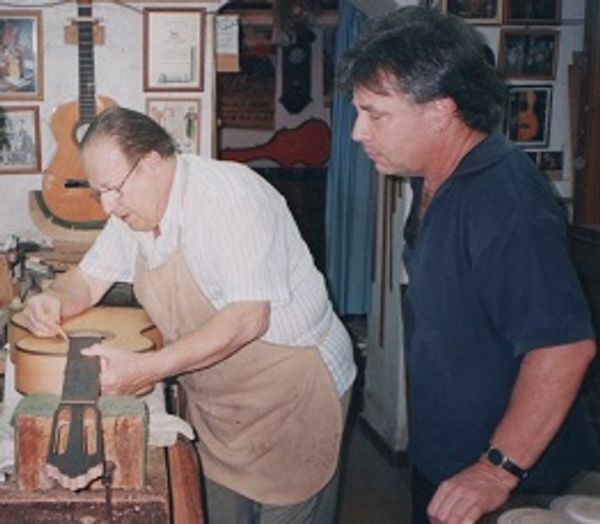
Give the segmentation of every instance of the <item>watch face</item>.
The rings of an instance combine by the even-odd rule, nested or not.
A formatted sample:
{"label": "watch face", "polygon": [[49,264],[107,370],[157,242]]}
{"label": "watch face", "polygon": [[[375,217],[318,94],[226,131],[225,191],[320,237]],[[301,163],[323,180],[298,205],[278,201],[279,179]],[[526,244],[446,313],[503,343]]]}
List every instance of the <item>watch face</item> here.
{"label": "watch face", "polygon": [[494,448],[493,448],[488,451],[488,458],[492,464],[497,465],[497,466],[501,465],[503,461],[503,457],[502,453],[498,450]]}
{"label": "watch face", "polygon": [[306,57],[306,53],[303,48],[298,46],[294,46],[289,50],[288,59],[291,64],[296,65],[300,64],[304,61]]}

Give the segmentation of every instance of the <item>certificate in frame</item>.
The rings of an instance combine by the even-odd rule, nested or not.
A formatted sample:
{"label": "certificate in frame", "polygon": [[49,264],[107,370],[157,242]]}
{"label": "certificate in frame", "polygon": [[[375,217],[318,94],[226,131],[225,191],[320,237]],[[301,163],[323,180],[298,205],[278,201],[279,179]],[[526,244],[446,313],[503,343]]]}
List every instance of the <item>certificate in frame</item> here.
{"label": "certificate in frame", "polygon": [[144,91],[203,91],[203,86],[205,8],[144,8]]}

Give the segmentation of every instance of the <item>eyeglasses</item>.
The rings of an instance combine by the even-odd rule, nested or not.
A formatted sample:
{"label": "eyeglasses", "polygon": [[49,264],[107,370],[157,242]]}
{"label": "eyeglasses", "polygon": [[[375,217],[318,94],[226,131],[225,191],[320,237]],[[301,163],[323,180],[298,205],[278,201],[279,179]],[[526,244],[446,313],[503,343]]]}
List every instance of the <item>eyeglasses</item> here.
{"label": "eyeglasses", "polygon": [[103,189],[93,189],[91,192],[93,198],[98,201],[101,201],[102,196],[103,196],[112,200],[117,200],[122,197],[123,193],[122,190],[129,177],[131,176],[138,166],[142,158],[141,156],[134,164],[130,170],[124,175],[120,183],[115,186],[111,187],[107,187]]}

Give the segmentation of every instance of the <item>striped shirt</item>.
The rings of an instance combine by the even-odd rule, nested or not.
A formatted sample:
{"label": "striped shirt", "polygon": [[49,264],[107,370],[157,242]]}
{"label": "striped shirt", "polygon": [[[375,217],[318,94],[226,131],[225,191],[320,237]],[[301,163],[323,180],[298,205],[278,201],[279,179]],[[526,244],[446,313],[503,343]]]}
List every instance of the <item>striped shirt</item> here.
{"label": "striped shirt", "polygon": [[271,306],[270,326],[262,339],[268,342],[291,346],[317,345],[340,396],[349,388],[356,374],[349,335],[333,311],[322,276],[315,266],[311,255],[299,232],[283,197],[262,178],[249,168],[241,164],[204,159],[191,155],[178,155],[176,172],[168,203],[159,225],[161,233],[156,239],[152,232],[134,232],[116,216],[111,216],[94,244],[80,263],[81,269],[90,276],[109,281],[133,282],[136,255],[142,254],[151,269],[161,266],[180,244],[190,271],[202,291],[218,311],[236,301],[269,301]]}

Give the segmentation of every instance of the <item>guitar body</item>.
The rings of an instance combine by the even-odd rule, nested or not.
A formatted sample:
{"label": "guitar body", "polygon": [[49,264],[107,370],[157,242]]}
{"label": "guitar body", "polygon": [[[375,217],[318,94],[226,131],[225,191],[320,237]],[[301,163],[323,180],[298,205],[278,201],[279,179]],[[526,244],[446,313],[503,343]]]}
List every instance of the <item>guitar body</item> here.
{"label": "guitar body", "polygon": [[[42,194],[44,202],[50,213],[55,217],[76,226],[106,220],[106,216],[100,204],[91,197],[91,191],[87,188],[65,188],[64,184],[67,179],[85,179],[84,175],[80,166],[77,133],[80,121],[79,104],[76,100],[59,106],[52,114],[50,125],[54,137],[57,143],[57,149],[56,153],[46,170],[42,185]],[[115,100],[99,95],[96,99],[96,114],[109,107],[116,105]]]}
{"label": "guitar body", "polygon": [[[20,312],[13,316],[8,327],[8,336],[11,358],[15,365],[15,384],[17,391],[25,395],[37,393],[47,393],[61,395],[68,350],[68,341],[56,338],[37,338],[27,331],[24,314]],[[161,347],[161,335],[143,309],[119,307],[95,307],[64,322],[62,326],[69,336],[80,334],[103,336],[109,345],[122,349],[138,352],[152,351]],[[143,393],[150,390],[146,390],[137,393]]]}
{"label": "guitar body", "polygon": [[328,126],[323,120],[311,119],[292,129],[283,129],[275,133],[268,142],[258,146],[240,149],[224,149],[219,156],[223,160],[231,160],[243,163],[261,159],[268,159],[273,161],[285,168],[300,166],[311,168],[318,168],[324,166],[329,158],[330,146],[330,131]]}

